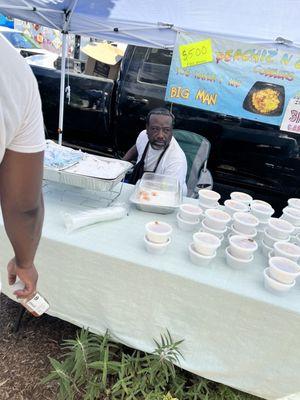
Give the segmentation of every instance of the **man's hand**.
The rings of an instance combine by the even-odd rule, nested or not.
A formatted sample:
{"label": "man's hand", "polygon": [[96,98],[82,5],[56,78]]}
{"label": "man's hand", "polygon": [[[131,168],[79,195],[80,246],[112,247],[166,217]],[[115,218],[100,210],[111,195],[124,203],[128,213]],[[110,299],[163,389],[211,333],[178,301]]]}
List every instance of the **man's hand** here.
{"label": "man's hand", "polygon": [[36,291],[36,285],[38,278],[38,274],[34,264],[25,267],[17,265],[15,258],[14,258],[7,264],[8,275],[8,279],[9,285],[13,285],[15,282],[17,277],[25,284],[25,288],[22,290],[18,290],[13,293],[19,298],[27,298]]}

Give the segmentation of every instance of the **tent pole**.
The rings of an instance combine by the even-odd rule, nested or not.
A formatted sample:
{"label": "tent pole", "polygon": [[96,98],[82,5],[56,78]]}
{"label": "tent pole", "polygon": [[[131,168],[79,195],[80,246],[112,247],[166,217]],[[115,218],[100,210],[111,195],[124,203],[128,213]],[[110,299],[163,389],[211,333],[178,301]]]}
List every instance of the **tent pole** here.
{"label": "tent pole", "polygon": [[60,91],[59,110],[59,114],[58,141],[59,145],[62,145],[63,128],[64,110],[65,85],[65,69],[66,65],[67,47],[67,33],[63,32],[62,35],[62,49],[61,70]]}

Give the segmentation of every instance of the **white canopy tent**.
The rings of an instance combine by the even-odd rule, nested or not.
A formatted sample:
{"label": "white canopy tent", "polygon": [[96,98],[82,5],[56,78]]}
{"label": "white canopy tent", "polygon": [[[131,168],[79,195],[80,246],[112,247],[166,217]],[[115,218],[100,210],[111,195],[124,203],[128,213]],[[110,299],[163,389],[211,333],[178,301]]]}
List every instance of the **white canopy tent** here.
{"label": "white canopy tent", "polygon": [[292,44],[296,46],[300,44],[300,30],[297,29],[300,17],[300,0],[213,0],[209,2],[204,0],[78,0],[0,0],[0,12],[9,16],[36,23],[60,30],[63,35],[59,122],[60,144],[62,139],[65,80],[66,38],[67,33],[81,34],[93,37],[143,46],[162,48],[172,48],[175,42],[177,31],[197,32],[205,35],[226,37],[255,42],[273,42],[279,37],[285,39],[285,43]]}

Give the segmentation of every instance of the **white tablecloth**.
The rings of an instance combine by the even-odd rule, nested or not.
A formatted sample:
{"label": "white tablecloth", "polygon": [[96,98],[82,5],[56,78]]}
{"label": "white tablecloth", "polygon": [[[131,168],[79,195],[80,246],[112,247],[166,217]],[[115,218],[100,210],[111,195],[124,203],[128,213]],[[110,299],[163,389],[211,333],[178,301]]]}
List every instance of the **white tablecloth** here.
{"label": "white tablecloth", "polygon": [[[47,299],[51,306],[49,313],[79,326],[89,327],[90,331],[102,334],[108,329],[116,339],[132,347],[151,352],[154,348],[153,340],[168,329],[175,340],[184,339],[181,348],[185,358],[181,363],[183,368],[207,378],[268,399],[275,399],[300,391],[300,283],[285,297],[278,297],[264,290],[262,272],[267,262],[260,252],[256,252],[254,264],[247,270],[239,271],[230,269],[225,263],[224,248],[219,249],[217,258],[211,266],[203,268],[194,266],[189,260],[187,248],[193,234],[181,231],[176,227],[176,214],[159,215],[142,212],[131,207],[128,216],[120,220],[105,222],[67,234],[60,215],[61,211],[73,212],[97,205],[83,190],[50,183],[45,189],[45,201],[46,211],[43,235],[36,260],[40,275],[39,290]],[[150,255],[145,250],[143,240],[145,222],[157,219],[171,223],[174,229],[170,247],[164,255]],[[1,222],[0,235],[1,267],[3,271],[12,252]],[[126,200],[133,189],[130,185],[124,185],[120,200]],[[13,298],[11,291],[6,282],[6,274],[2,272],[3,292]]]}

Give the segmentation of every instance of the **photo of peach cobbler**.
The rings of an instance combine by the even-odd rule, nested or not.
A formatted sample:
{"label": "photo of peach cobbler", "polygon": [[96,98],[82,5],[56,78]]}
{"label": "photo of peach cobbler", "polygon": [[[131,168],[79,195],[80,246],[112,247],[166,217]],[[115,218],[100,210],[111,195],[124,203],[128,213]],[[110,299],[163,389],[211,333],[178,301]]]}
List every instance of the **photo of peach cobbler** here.
{"label": "photo of peach cobbler", "polygon": [[277,109],[278,108],[280,103],[279,96],[280,93],[276,90],[272,89],[264,89],[256,91],[252,95],[252,104],[254,108],[258,111],[263,114],[269,113]]}
{"label": "photo of peach cobbler", "polygon": [[283,86],[265,82],[256,82],[248,93],[243,103],[243,108],[251,112],[258,114],[269,116],[277,116],[281,114],[283,110],[284,102],[284,88]]}

